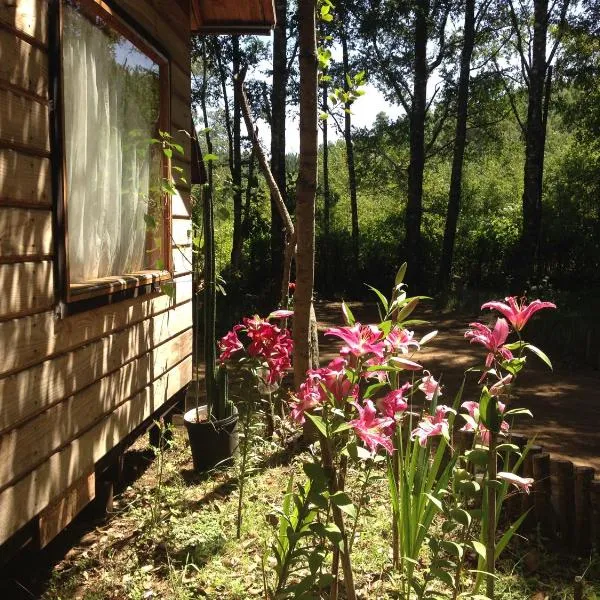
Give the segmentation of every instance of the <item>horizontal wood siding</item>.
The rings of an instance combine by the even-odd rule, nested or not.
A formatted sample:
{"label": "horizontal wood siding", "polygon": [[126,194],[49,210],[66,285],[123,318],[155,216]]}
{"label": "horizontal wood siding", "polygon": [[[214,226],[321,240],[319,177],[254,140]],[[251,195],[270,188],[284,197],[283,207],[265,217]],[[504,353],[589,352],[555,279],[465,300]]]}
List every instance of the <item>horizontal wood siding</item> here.
{"label": "horizontal wood siding", "polygon": [[24,40],[17,37],[11,32],[0,29],[0,80],[44,99],[48,98],[48,63],[46,51],[39,48]]}
{"label": "horizontal wood siding", "polygon": [[17,315],[25,315],[47,310],[53,306],[54,300],[53,265],[52,261],[43,261],[41,262],[23,262],[11,264],[0,264],[0,310],[0,319],[8,319],[13,318]]}
{"label": "horizontal wood siding", "polygon": [[[0,457],[0,544],[38,515],[41,539],[48,542],[94,495],[89,483],[95,463],[191,380],[192,286],[190,278],[181,276],[186,263],[181,255],[175,259],[174,297],[157,292],[117,302],[62,318],[56,316],[54,281],[54,251],[51,180],[48,56],[48,0],[0,0],[0,290]],[[188,3],[162,0],[115,0],[168,56],[171,76],[170,132],[186,152],[173,163],[184,171],[173,175],[187,179],[172,202],[174,238],[188,245],[190,225],[190,136],[177,130],[190,128],[190,48]],[[189,258],[191,248],[183,249]]]}
{"label": "horizontal wood siding", "polygon": [[71,484],[93,469],[94,464],[140,423],[158,409],[190,380],[192,369],[191,358],[187,358],[107,416],[78,438],[51,456],[33,471],[0,494],[0,540],[4,540],[17,531],[52,501],[62,496]]}
{"label": "horizontal wood siding", "polygon": [[50,159],[37,157],[25,154],[12,150],[0,148],[0,207],[11,206],[35,206],[51,208],[51,188]]}
{"label": "horizontal wood siding", "polygon": [[[0,432],[5,431],[30,419],[39,413],[90,385],[110,373],[119,369],[123,365],[149,352],[159,344],[189,327],[191,319],[191,303],[187,302],[174,310],[169,310],[93,342],[0,380],[0,397],[7,399],[0,414]],[[177,282],[178,287],[192,285]]]}
{"label": "horizontal wood siding", "polygon": [[6,208],[0,207],[0,262],[9,259],[15,259],[33,256],[49,256],[53,253],[52,232],[52,214],[50,210]]}
{"label": "horizontal wood siding", "polygon": [[48,0],[3,0],[0,4],[0,24],[6,24],[23,35],[32,38],[41,45],[46,45],[48,33],[47,25],[48,7]]}
{"label": "horizontal wood siding", "polygon": [[36,153],[49,153],[50,149],[49,136],[49,118],[47,105],[16,93],[11,90],[0,89],[0,144],[4,143]]}
{"label": "horizontal wood siding", "polygon": [[[192,340],[191,330],[187,329],[184,333],[178,335],[98,381],[91,386],[61,402],[20,427],[13,429],[0,439],[0,455],[4,458],[0,462],[0,490],[42,462],[58,448],[78,437],[100,419],[114,411],[124,400],[134,395],[144,388],[148,383],[160,377],[171,368],[191,354]],[[189,327],[188,319],[180,325]]]}

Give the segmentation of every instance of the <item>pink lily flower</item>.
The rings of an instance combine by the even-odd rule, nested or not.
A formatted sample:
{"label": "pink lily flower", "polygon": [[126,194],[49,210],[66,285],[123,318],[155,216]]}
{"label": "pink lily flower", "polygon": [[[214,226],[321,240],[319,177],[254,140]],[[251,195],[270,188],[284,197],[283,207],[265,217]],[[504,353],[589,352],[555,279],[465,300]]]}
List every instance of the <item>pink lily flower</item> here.
{"label": "pink lily flower", "polygon": [[489,351],[484,364],[489,368],[492,364],[494,359],[498,353],[503,359],[509,360],[513,358],[512,352],[504,346],[509,333],[509,327],[507,321],[499,317],[493,330],[483,324],[476,322],[470,324],[471,330],[467,330],[464,335],[466,339],[469,339],[471,343],[477,343],[482,345]]}
{"label": "pink lily flower", "polygon": [[[489,445],[490,433],[488,429],[480,422],[479,403],[475,401],[466,401],[461,404],[461,407],[467,410],[470,418],[465,417],[466,421],[465,425],[461,428],[461,431],[476,431],[484,445]],[[502,433],[506,433],[510,427],[508,421],[502,421],[500,428]],[[500,413],[503,414],[505,410],[505,406],[502,402],[498,401],[498,408]]]}
{"label": "pink lily flower", "polygon": [[322,401],[326,401],[328,393],[332,395],[337,404],[340,405],[343,401],[349,397],[355,398],[358,393],[358,386],[352,384],[346,376],[346,371],[347,361],[340,357],[332,360],[327,367],[307,371],[307,376],[313,378],[318,385],[322,397]]}
{"label": "pink lily flower", "polygon": [[313,378],[309,377],[301,386],[298,394],[292,397],[294,401],[290,403],[291,409],[290,415],[294,421],[301,425],[305,422],[305,412],[313,409],[322,404],[322,391]]}
{"label": "pink lily flower", "polygon": [[527,305],[524,298],[519,302],[515,296],[505,297],[506,303],[495,301],[487,302],[482,305],[481,309],[491,309],[496,310],[506,317],[516,331],[521,331],[532,315],[539,310],[546,308],[552,308],[556,309],[556,305],[552,302],[542,301],[538,299]]}
{"label": "pink lily flower", "polygon": [[412,347],[417,351],[419,348],[419,343],[414,339],[414,332],[404,329],[399,329],[398,327],[394,327],[387,336],[384,341],[387,352],[392,353],[406,354],[409,353],[409,348]]}
{"label": "pink lily flower", "polygon": [[438,381],[436,381],[429,371],[424,371],[425,374],[420,385],[417,388],[425,394],[426,400],[431,401],[436,393],[437,390],[438,397],[442,395],[441,389]]}
{"label": "pink lily flower", "polygon": [[244,349],[242,342],[239,339],[235,330],[232,330],[222,337],[218,344],[219,348],[221,352],[220,357],[220,361],[223,362],[230,359],[234,353]]}
{"label": "pink lily flower", "polygon": [[426,416],[411,433],[411,439],[418,438],[420,446],[425,447],[429,437],[441,435],[445,438],[449,440],[449,424],[445,415],[449,412],[453,412],[452,409],[444,405],[438,405],[435,414]]}
{"label": "pink lily flower", "polygon": [[400,388],[389,392],[377,401],[377,406],[383,415],[395,419],[397,414],[406,411],[408,404],[404,397],[407,390],[411,389],[411,384],[407,382]]}
{"label": "pink lily flower", "polygon": [[497,472],[497,478],[507,482],[513,485],[520,491],[530,494],[530,488],[534,482],[533,478],[519,476],[511,472]]}
{"label": "pink lily flower", "polygon": [[378,446],[382,446],[389,454],[393,454],[393,445],[389,436],[385,434],[384,430],[393,424],[393,419],[386,417],[376,417],[376,410],[371,400],[366,400],[363,407],[356,403],[354,405],[357,409],[360,417],[348,423],[355,431],[357,435],[367,446],[372,452],[376,451]]}
{"label": "pink lily flower", "polygon": [[340,353],[343,357],[350,354],[356,357],[361,357],[367,355],[373,355],[379,358],[383,358],[385,345],[382,339],[383,333],[376,325],[362,325],[358,323],[351,327],[331,328],[325,331],[325,335],[334,336],[343,340],[347,344],[341,348]]}

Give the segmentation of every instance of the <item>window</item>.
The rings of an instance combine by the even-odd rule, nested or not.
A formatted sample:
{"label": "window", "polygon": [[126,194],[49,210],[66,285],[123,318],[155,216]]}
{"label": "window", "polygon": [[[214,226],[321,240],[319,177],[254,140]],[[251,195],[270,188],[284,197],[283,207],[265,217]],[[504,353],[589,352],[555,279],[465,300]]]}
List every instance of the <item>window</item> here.
{"label": "window", "polygon": [[160,145],[151,143],[161,129],[168,129],[168,61],[132,28],[125,24],[105,3],[98,0],[63,0],[60,9],[60,50],[62,95],[63,175],[64,270],[67,301],[79,300],[152,283],[169,276],[165,269],[170,265],[164,239],[169,239],[167,198],[161,191],[161,182],[165,172]]}

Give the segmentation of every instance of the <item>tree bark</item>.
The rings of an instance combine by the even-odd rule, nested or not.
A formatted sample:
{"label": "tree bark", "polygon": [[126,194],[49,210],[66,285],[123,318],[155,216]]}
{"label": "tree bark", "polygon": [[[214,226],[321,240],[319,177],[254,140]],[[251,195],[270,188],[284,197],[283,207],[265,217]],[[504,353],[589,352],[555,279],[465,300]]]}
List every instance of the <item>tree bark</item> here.
{"label": "tree bark", "polygon": [[534,0],[533,41],[532,45],[531,66],[529,71],[528,104],[524,174],[524,188],[522,201],[523,211],[522,254],[524,272],[523,281],[534,274],[538,260],[542,218],[541,196],[542,192],[544,150],[545,141],[544,120],[544,91],[547,71],[546,52],[548,25],[548,0]]}
{"label": "tree bark", "polygon": [[[287,36],[286,32],[287,16],[287,0],[276,0],[275,4],[277,24],[274,31],[273,44],[273,81],[271,97],[271,171],[283,200],[287,205],[286,190],[286,175],[285,152],[286,139],[285,130],[286,121],[287,81]],[[271,194],[271,277],[275,284],[281,280],[283,271],[284,249],[285,242],[284,237],[285,230],[276,199]]]}
{"label": "tree bark", "polygon": [[293,335],[295,348],[294,359],[294,376],[296,388],[300,386],[311,363],[311,313],[314,278],[314,226],[317,179],[318,127],[317,121],[318,99],[316,37],[316,0],[299,0],[299,49],[300,71],[300,139],[299,168],[296,192],[296,228],[297,240],[296,263],[296,284],[294,298],[294,312]]}
{"label": "tree bark", "polygon": [[405,242],[406,260],[409,266],[407,280],[409,284],[418,285],[421,279],[421,232],[422,210],[423,178],[425,162],[425,123],[427,103],[427,86],[428,76],[427,53],[429,6],[429,0],[424,0],[415,6],[414,71],[412,103],[410,115],[410,160],[408,172],[408,197],[405,217],[406,237]]}
{"label": "tree bark", "polygon": [[466,140],[471,61],[475,40],[475,0],[465,0],[465,8],[463,42],[461,53],[457,103],[457,115],[449,197],[445,227],[441,260],[439,283],[441,290],[448,291],[452,269],[453,255],[460,209],[462,178]]}
{"label": "tree bark", "polygon": [[[351,119],[350,104],[345,102],[344,123],[344,136],[346,153],[351,211],[351,224],[352,256],[354,268],[358,268],[359,256],[359,228],[356,177],[354,151],[351,128]],[[343,72],[344,82],[344,91],[348,93],[349,89],[348,78],[350,74],[347,35],[346,29],[342,27],[341,35]]]}
{"label": "tree bark", "polygon": [[[243,239],[242,232],[242,217],[243,203],[242,180],[241,139],[241,115],[240,104],[237,95],[234,95],[233,104],[233,149],[232,153],[233,163],[232,177],[233,191],[233,235],[231,257],[231,265],[233,270],[238,270],[240,263]],[[241,59],[240,50],[239,36],[232,36],[232,68],[234,77],[239,72]]]}

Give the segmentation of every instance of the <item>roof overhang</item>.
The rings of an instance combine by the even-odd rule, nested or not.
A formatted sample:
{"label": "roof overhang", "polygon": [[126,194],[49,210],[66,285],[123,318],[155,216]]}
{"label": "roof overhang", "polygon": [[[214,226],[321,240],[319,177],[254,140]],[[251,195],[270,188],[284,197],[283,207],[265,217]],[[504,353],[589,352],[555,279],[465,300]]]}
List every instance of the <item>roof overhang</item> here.
{"label": "roof overhang", "polygon": [[275,24],[275,17],[274,0],[192,0],[192,32],[200,34],[244,34],[269,35]]}

